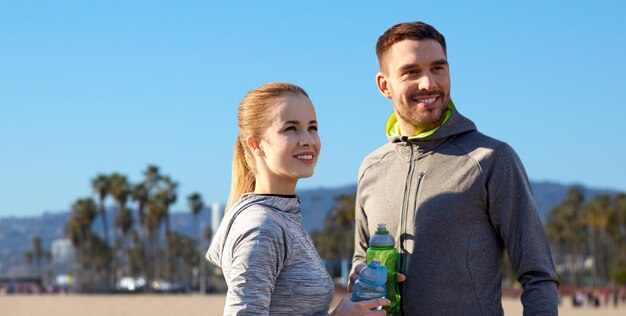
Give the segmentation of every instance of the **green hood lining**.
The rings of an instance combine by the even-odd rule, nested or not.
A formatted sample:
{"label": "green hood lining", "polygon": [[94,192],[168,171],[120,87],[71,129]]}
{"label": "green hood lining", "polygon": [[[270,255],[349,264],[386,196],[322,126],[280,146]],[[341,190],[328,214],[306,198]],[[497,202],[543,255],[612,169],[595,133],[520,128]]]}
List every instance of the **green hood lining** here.
{"label": "green hood lining", "polygon": [[[446,109],[445,117],[442,123],[438,126],[430,130],[409,137],[408,139],[418,139],[427,137],[435,132],[448,121],[452,113],[454,108],[454,104],[451,98]],[[388,137],[399,136],[401,135],[399,126],[395,111],[394,110],[389,117],[386,123],[385,129]]]}

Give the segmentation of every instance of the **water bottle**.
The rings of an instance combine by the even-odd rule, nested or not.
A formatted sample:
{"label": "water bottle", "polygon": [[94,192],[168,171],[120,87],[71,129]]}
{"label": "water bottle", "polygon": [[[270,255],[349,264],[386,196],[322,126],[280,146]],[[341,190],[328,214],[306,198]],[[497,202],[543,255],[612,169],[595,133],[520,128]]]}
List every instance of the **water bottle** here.
{"label": "water bottle", "polygon": [[399,256],[397,248],[395,246],[395,241],[392,235],[390,235],[386,228],[386,224],[378,224],[376,232],[371,237],[369,241],[369,246],[366,255],[366,263],[373,262],[374,258],[378,258],[382,264],[387,268],[386,289],[387,293],[386,298],[390,300],[390,304],[384,307],[388,314],[393,314],[400,311],[400,295],[399,286],[397,280],[397,274],[399,266]]}
{"label": "water bottle", "polygon": [[[371,263],[366,266],[361,270],[358,278],[353,287],[353,292],[351,300],[355,302],[385,297],[386,293],[387,270],[385,266],[381,264],[379,259],[374,258]],[[379,306],[374,309],[377,310],[381,310],[383,306]]]}

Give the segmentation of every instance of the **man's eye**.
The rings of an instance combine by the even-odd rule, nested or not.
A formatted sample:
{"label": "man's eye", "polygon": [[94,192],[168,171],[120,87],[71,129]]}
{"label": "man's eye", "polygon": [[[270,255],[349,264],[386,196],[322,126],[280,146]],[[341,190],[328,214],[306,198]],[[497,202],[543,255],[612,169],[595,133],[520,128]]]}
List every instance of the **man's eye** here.
{"label": "man's eye", "polygon": [[312,126],[308,128],[310,129],[308,130],[312,131],[316,131],[317,132],[318,131],[318,127],[316,126]]}

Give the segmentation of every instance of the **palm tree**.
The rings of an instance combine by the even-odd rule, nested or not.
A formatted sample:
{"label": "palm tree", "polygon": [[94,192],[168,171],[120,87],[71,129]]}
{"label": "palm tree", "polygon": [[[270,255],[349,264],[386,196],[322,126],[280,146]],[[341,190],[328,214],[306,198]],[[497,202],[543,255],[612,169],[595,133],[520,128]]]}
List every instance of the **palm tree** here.
{"label": "palm tree", "polygon": [[335,198],[335,203],[330,211],[324,219],[324,227],[322,231],[317,231],[312,233],[312,238],[321,255],[328,260],[344,260],[349,259],[353,252],[354,220],[354,215],[355,195],[340,195]]}
{"label": "palm tree", "polygon": [[169,176],[164,176],[162,179],[163,185],[163,189],[157,193],[155,197],[161,200],[165,209],[164,220],[165,222],[166,236],[169,236],[171,232],[170,229],[169,211],[169,207],[175,203],[177,199],[177,195],[176,190],[178,185],[179,184],[171,180]]}
{"label": "palm tree", "polygon": [[355,212],[354,208],[356,199],[355,195],[341,195],[335,198],[335,205],[331,210],[330,220],[334,222],[332,226],[336,227],[340,235],[338,240],[341,241],[340,246],[340,255],[341,259],[351,259],[352,254],[354,251],[354,246],[353,241],[355,222]]}
{"label": "palm tree", "polygon": [[138,212],[139,222],[142,226],[144,222],[145,210],[144,212],[145,206],[149,200],[149,196],[148,191],[144,183],[137,183],[132,189],[131,195],[133,200],[138,203]]}
{"label": "palm tree", "polygon": [[138,212],[140,232],[139,237],[139,243],[144,242],[139,247],[141,251],[140,258],[136,258],[134,262],[144,262],[146,280],[151,281],[158,271],[160,256],[157,256],[158,251],[158,230],[163,219],[166,211],[163,207],[162,202],[163,198],[156,198],[156,194],[160,191],[162,181],[162,177],[159,172],[159,167],[154,165],[149,165],[143,173],[144,177],[143,181],[133,186],[131,194],[134,201],[138,202]]}
{"label": "palm tree", "polygon": [[129,196],[131,192],[130,189],[130,185],[126,177],[126,176],[117,173],[113,173],[110,177],[110,182],[109,193],[113,198],[115,200],[119,210],[125,207]]}
{"label": "palm tree", "polygon": [[140,275],[146,280],[148,280],[147,276],[146,251],[146,240],[141,238],[136,230],[131,229],[129,234],[132,247],[129,248],[129,255],[128,259],[129,261],[130,275],[136,276]]}
{"label": "palm tree", "polygon": [[188,196],[187,201],[188,199],[188,204],[192,214],[194,223],[194,239],[198,240],[199,242],[198,235],[198,226],[199,224],[197,218],[203,209],[204,207],[204,203],[203,203],[201,195],[196,192]]}
{"label": "palm tree", "polygon": [[87,255],[87,244],[89,235],[93,234],[91,228],[94,219],[97,213],[97,208],[92,198],[78,199],[72,206],[71,211],[71,216],[65,228],[65,234],[71,241],[76,251],[76,257],[75,274],[76,278],[75,282],[77,290],[83,291],[86,279],[84,273],[84,267],[89,258]]}
{"label": "palm tree", "polygon": [[[188,204],[191,211],[193,217],[193,221],[194,231],[192,239],[195,240],[197,246],[200,247],[201,243],[201,239],[198,235],[199,232],[198,229],[199,226],[198,217],[202,210],[203,210],[204,206],[201,195],[196,192],[187,197]],[[204,282],[201,282],[200,287],[201,293],[204,293]],[[199,263],[200,265],[199,269],[204,269],[202,259]],[[195,249],[198,252],[202,252],[202,250]],[[201,275],[204,277],[204,274]]]}
{"label": "palm tree", "polygon": [[121,233],[122,237],[122,242],[121,240],[122,248],[122,252],[125,257],[123,261],[127,264],[124,265],[124,274],[129,276],[130,272],[130,262],[128,248],[128,236],[132,228],[133,224],[133,220],[132,211],[126,207],[122,207],[117,213],[115,222],[116,226]]}
{"label": "palm tree", "polygon": [[593,234],[595,265],[594,263],[596,276],[603,277],[606,281],[610,278],[609,273],[609,269],[607,265],[609,261],[607,256],[609,242],[608,238],[609,214],[611,210],[611,197],[608,195],[599,195],[583,207],[585,221],[591,228]]}
{"label": "palm tree", "polygon": [[[130,194],[130,186],[126,176],[122,175],[118,173],[112,173],[109,178],[109,193],[116,203],[117,205],[117,214],[126,207],[126,204]],[[117,250],[111,263],[115,263],[112,271],[116,271],[118,275],[122,271],[118,271],[119,267],[118,265],[121,258]],[[119,243],[121,243],[122,253],[126,255],[124,242],[126,236],[124,235]],[[119,228],[117,221],[118,217],[115,213],[112,217],[116,220],[115,226]],[[114,238],[116,241],[116,246],[118,245],[118,234],[114,232]],[[132,212],[130,215],[132,220]],[[125,217],[121,219],[126,220]],[[118,247],[114,248],[119,249]]]}
{"label": "palm tree", "polygon": [[[99,199],[98,208],[102,220],[103,230],[104,242],[106,246],[111,246],[110,238],[107,215],[106,212],[105,203],[106,197],[110,194],[111,186],[111,180],[109,176],[102,174],[98,174],[92,181],[92,188],[96,193]],[[105,271],[106,289],[108,290],[111,286],[113,282],[111,278],[112,274],[111,272],[113,268],[111,258],[108,258],[105,260],[106,264]],[[91,241],[95,240],[94,238],[90,238]]]}
{"label": "palm tree", "polygon": [[159,181],[161,180],[161,176],[159,172],[159,167],[154,165],[149,165],[144,173],[144,182],[143,182],[147,190],[149,195],[152,194],[158,185]]}
{"label": "palm tree", "polygon": [[[212,266],[209,267],[207,260],[201,260],[200,271],[200,293],[206,293],[207,285],[207,269],[211,269],[212,271]],[[202,233],[205,243],[204,242],[205,245],[209,244],[213,236],[213,232],[211,228],[207,226],[205,226]]]}
{"label": "palm tree", "polygon": [[177,232],[172,232],[170,238],[172,262],[172,266],[176,268],[172,272],[172,278],[179,280],[184,280],[185,284],[190,284],[192,275],[189,273],[193,267],[197,266],[200,262],[200,257],[197,253],[197,241],[192,238],[183,235]]}
{"label": "palm tree", "polygon": [[165,209],[163,203],[158,199],[150,199],[146,205],[147,211],[144,221],[145,228],[148,235],[149,245],[146,250],[146,254],[147,280],[151,281],[156,277],[160,276],[159,270],[160,266],[160,256],[158,256],[159,233],[158,233],[161,222],[164,217]]}
{"label": "palm tree", "polygon": [[626,285],[626,193],[620,193],[615,196],[614,207],[614,212],[615,214],[611,221],[612,225],[612,234],[616,247],[616,251],[613,252],[615,257],[614,266],[616,270],[613,274],[615,277],[616,284],[621,284]]}
{"label": "palm tree", "polygon": [[[131,195],[133,200],[138,203],[137,210],[139,222],[138,229],[139,227],[139,232],[138,237],[136,241],[135,246],[139,248],[139,252],[135,255],[139,257],[134,260],[136,261],[145,264],[148,254],[147,255],[148,248],[147,243],[148,239],[147,224],[145,220],[145,208],[149,200],[149,195],[148,191],[144,182],[141,182],[132,187]],[[144,268],[143,277],[148,280],[147,272]],[[139,266],[145,267],[145,265],[141,265]]]}
{"label": "palm tree", "polygon": [[104,204],[106,198],[110,192],[110,179],[107,175],[101,174],[97,174],[96,178],[92,179],[92,188],[96,193],[98,197],[99,201],[98,211],[102,219],[103,233],[106,243],[109,244],[109,232],[107,220],[106,211]]}
{"label": "palm tree", "polygon": [[581,250],[589,233],[584,222],[582,210],[583,206],[584,198],[582,191],[579,187],[573,187],[568,193],[565,199],[557,206],[551,209],[547,217],[546,230],[549,239],[555,247],[555,260],[564,267],[565,277],[568,283],[573,284],[578,280],[578,276],[583,266],[583,259],[587,257],[586,252]]}

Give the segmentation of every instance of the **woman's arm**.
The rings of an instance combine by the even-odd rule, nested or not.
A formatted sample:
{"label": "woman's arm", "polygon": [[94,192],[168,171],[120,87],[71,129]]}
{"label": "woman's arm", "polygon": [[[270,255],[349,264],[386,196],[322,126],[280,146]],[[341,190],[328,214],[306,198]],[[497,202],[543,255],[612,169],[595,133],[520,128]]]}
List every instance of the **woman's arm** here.
{"label": "woman's arm", "polygon": [[265,219],[260,223],[256,221],[241,223],[235,223],[227,239],[225,252],[231,251],[224,260],[225,265],[229,262],[233,263],[229,266],[224,268],[224,276],[228,286],[224,315],[251,314],[268,315],[272,294],[277,277],[283,266],[285,255],[285,248],[283,231],[278,223]]}

